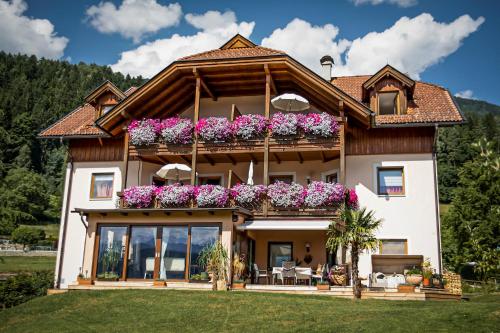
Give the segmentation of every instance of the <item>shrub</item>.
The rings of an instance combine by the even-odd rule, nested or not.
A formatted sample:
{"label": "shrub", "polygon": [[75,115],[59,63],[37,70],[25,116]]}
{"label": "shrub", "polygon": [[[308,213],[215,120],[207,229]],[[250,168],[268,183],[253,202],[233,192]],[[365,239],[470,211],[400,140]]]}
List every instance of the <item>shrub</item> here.
{"label": "shrub", "polygon": [[223,187],[219,185],[202,185],[195,188],[195,196],[198,207],[223,207],[227,206],[229,199],[229,191]]}
{"label": "shrub", "polygon": [[129,207],[140,208],[145,208],[150,207],[153,201],[154,194],[156,186],[151,185],[149,186],[135,186],[125,189],[123,194],[124,196],[124,200],[125,204]]}
{"label": "shrub", "polygon": [[232,133],[231,125],[228,119],[224,117],[210,117],[201,119],[200,119],[196,125],[195,130],[198,135],[202,140],[210,142],[216,141],[220,141],[224,142],[231,139]]}
{"label": "shrub", "polygon": [[234,136],[240,139],[246,139],[244,140],[252,139],[263,136],[267,128],[266,120],[264,116],[257,114],[240,115],[235,119],[232,125],[232,129]]}
{"label": "shrub", "polygon": [[45,239],[45,233],[42,229],[37,229],[25,226],[20,226],[12,232],[11,240],[16,243],[21,244],[25,247],[28,245],[35,245],[39,241]]}
{"label": "shrub", "polygon": [[272,205],[276,207],[287,208],[299,208],[304,202],[306,192],[303,186],[296,183],[288,184],[284,182],[278,181],[277,182],[268,186],[267,194],[270,200]]}
{"label": "shrub", "polygon": [[4,283],[0,284],[0,308],[9,308],[28,301],[39,296],[43,296],[47,294],[47,289],[52,288],[53,284],[53,271],[38,271],[40,272],[26,273],[22,273],[9,277]]}
{"label": "shrub", "polygon": [[293,113],[284,113],[278,112],[273,115],[270,121],[269,127],[273,136],[275,137],[286,136],[295,136],[299,134],[299,129],[298,122],[300,117]]}
{"label": "shrub", "polygon": [[254,185],[242,184],[238,184],[233,186],[230,192],[233,199],[235,200],[236,204],[245,207],[256,205],[261,203],[265,196],[266,192],[266,187],[263,185]]}
{"label": "shrub", "polygon": [[163,207],[185,207],[189,205],[190,201],[193,197],[194,193],[194,187],[190,185],[185,185],[175,184],[157,188],[156,192],[156,196],[160,202]]}
{"label": "shrub", "polygon": [[168,144],[188,144],[192,142],[193,134],[193,125],[191,120],[183,118],[175,117],[164,119],[161,123],[161,136],[163,141]]}
{"label": "shrub", "polygon": [[330,138],[336,136],[339,130],[339,126],[337,122],[333,116],[325,112],[321,113],[310,113],[302,117],[299,122],[299,126],[303,129],[306,135],[316,136],[326,138]]}
{"label": "shrub", "polygon": [[356,189],[349,189],[347,190],[346,191],[346,205],[349,209],[353,210],[357,210],[359,207],[359,202],[357,194],[355,190]]}
{"label": "shrub", "polygon": [[128,131],[130,135],[130,143],[136,146],[144,146],[154,144],[158,135],[161,131],[161,122],[157,119],[143,119],[141,120],[136,120],[132,121],[128,127]]}
{"label": "shrub", "polygon": [[318,181],[314,181],[307,186],[305,200],[305,205],[311,208],[326,207],[339,206],[343,201],[345,196],[344,193],[344,186],[340,184],[336,183],[327,183]]}

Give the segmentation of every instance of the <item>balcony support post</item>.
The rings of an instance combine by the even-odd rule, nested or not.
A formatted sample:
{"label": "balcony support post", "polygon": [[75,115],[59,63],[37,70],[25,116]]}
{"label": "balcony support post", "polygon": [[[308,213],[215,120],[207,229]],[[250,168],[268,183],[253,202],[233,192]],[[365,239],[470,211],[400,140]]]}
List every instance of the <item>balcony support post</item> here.
{"label": "balcony support post", "polygon": [[339,112],[342,119],[342,123],[341,124],[339,133],[340,139],[340,172],[339,179],[341,184],[345,185],[346,180],[345,177],[345,164],[346,166],[345,157],[345,142],[346,144],[345,135],[346,119],[344,113],[344,104],[342,100],[340,100],[339,103]]}
{"label": "balcony support post", "polygon": [[124,136],[124,150],[123,155],[124,167],[122,183],[122,193],[125,188],[126,188],[127,184],[128,171],[129,165],[129,133],[127,129]]}
{"label": "balcony support post", "polygon": [[[264,144],[263,179],[263,183],[266,187],[269,182],[269,133],[267,132],[265,136]],[[265,117],[267,121],[270,117],[270,109],[271,87],[271,76],[269,71],[266,71],[266,75],[265,98]],[[263,213],[266,218],[268,214],[268,202],[264,200],[263,207]],[[267,65],[266,68],[267,70]]]}
{"label": "balcony support post", "polygon": [[[192,151],[191,166],[191,185],[196,185],[196,177],[197,157],[198,137],[195,132]],[[196,79],[195,93],[194,112],[194,116],[193,123],[196,127],[199,117],[201,85],[201,80],[199,76]],[[195,70],[194,71],[196,74]]]}

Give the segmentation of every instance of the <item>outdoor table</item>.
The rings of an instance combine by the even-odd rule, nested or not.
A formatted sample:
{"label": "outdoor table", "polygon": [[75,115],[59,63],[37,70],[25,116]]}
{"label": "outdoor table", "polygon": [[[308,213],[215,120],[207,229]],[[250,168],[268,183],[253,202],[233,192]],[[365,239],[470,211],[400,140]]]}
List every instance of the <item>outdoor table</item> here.
{"label": "outdoor table", "polygon": [[[281,276],[282,270],[283,272],[283,267],[273,267],[272,270],[273,284],[275,284],[275,280],[278,279],[282,279]],[[312,276],[312,269],[309,267],[295,267],[296,274],[297,273],[299,273],[303,275],[307,275]]]}

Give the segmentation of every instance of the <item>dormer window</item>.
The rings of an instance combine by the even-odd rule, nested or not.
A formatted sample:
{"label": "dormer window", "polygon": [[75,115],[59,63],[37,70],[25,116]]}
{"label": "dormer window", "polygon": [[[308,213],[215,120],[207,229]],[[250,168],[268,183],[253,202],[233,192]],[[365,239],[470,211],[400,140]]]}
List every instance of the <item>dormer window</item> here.
{"label": "dormer window", "polygon": [[398,109],[399,109],[398,96],[398,92],[379,92],[378,95],[378,114],[381,115],[392,115],[399,114]]}
{"label": "dormer window", "polygon": [[115,105],[102,105],[101,114],[102,115],[103,115],[110,111],[114,106]]}

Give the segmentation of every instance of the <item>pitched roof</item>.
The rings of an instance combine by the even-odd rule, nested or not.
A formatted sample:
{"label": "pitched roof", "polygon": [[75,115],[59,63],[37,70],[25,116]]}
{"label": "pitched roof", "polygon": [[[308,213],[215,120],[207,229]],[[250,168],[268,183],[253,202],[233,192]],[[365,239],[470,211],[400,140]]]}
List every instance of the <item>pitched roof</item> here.
{"label": "pitched roof", "polygon": [[[424,82],[416,81],[413,96],[413,100],[408,103],[407,114],[401,115],[393,115],[375,116],[375,125],[407,124],[418,123],[418,124],[437,123],[462,122],[464,119],[448,90],[439,86]],[[363,94],[363,84],[373,76],[367,75],[362,75],[360,76],[353,76],[337,77],[332,80],[333,84],[357,100],[361,102]]]}
{"label": "pitched roof", "polygon": [[[98,136],[108,136],[104,132],[95,126],[95,121],[96,111],[95,107],[88,103],[85,103],[72,111],[52,125],[41,132],[38,136],[43,138],[58,137],[64,136],[65,137]],[[128,96],[138,89],[136,87],[131,87],[125,91],[124,95]]]}

